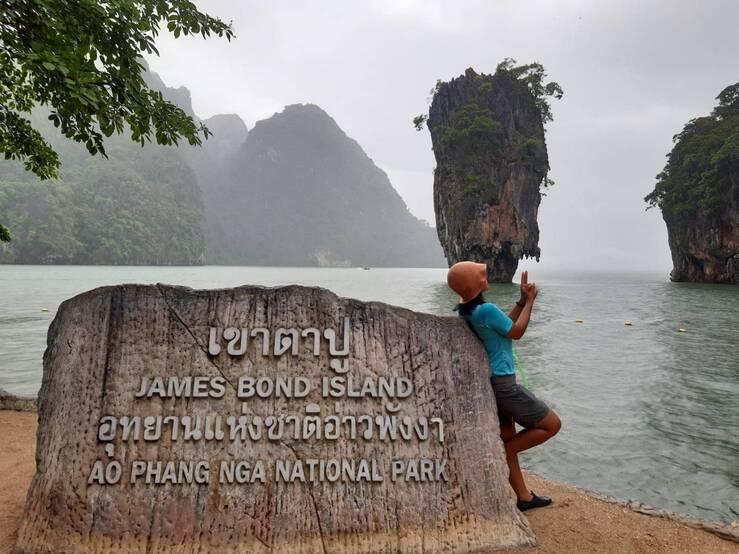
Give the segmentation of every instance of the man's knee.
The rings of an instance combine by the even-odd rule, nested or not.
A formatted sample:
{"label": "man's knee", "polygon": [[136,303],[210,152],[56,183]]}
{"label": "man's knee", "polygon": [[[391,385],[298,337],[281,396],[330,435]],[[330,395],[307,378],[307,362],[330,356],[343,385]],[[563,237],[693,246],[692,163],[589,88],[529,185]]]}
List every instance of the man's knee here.
{"label": "man's knee", "polygon": [[552,411],[551,414],[553,416],[553,420],[551,428],[551,431],[552,435],[556,435],[560,430],[562,426],[562,424],[561,420],[556,413]]}
{"label": "man's knee", "polygon": [[561,420],[556,413],[551,409],[547,414],[542,420],[538,426],[543,429],[547,431],[552,436],[556,435],[560,431],[562,424]]}

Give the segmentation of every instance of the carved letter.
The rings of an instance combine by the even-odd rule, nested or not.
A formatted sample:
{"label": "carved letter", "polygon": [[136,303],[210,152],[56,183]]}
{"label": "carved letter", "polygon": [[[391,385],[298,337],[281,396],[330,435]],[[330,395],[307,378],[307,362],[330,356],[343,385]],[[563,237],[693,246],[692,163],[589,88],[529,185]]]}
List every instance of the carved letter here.
{"label": "carved letter", "polygon": [[271,440],[279,440],[282,438],[284,430],[284,424],[285,420],[283,415],[278,416],[270,415],[265,419],[265,423],[268,428],[268,438]]}
{"label": "carved letter", "polygon": [[221,346],[218,342],[218,328],[214,327],[210,327],[209,334],[209,343],[208,350],[209,354],[214,355],[214,356],[219,354],[221,350]]}
{"label": "carved letter", "polygon": [[291,354],[295,356],[298,352],[299,342],[299,332],[295,329],[278,328],[275,334],[274,341],[274,354],[278,356],[284,354],[287,350],[291,348]]}
{"label": "carved letter", "polygon": [[113,416],[104,416],[100,418],[98,434],[98,441],[112,441],[115,439],[117,424],[117,418]]}
{"label": "carved letter", "polygon": [[320,356],[320,330],[316,328],[307,328],[302,331],[301,335],[306,338],[309,334],[313,334],[313,356]]}
{"label": "carved letter", "polygon": [[[317,439],[321,439],[321,424],[322,426],[321,418],[317,415],[308,415],[303,417],[303,434],[302,439],[310,438],[314,434]],[[310,403],[305,408],[306,414],[320,414],[320,406],[315,403]]]}
{"label": "carved letter", "polygon": [[254,337],[258,334],[262,334],[262,356],[269,356],[270,345],[269,334],[269,330],[265,328],[256,328],[251,331],[251,336]]}
{"label": "carved letter", "polygon": [[228,416],[226,420],[227,425],[229,428],[229,440],[234,441],[238,438],[242,441],[245,441],[247,437],[247,426],[248,418],[244,415],[237,417],[233,416]]}
{"label": "carved letter", "polygon": [[[223,335],[224,339],[229,341],[227,348],[227,352],[231,355],[236,356],[242,355],[246,352],[248,331],[245,328],[240,330],[234,327],[230,327],[224,330]],[[239,343],[239,339],[241,339]]]}
{"label": "carved letter", "polygon": [[324,437],[329,440],[335,440],[339,438],[340,430],[340,417],[337,415],[330,415],[325,418],[324,423]]}
{"label": "carved letter", "polygon": [[437,431],[440,443],[444,441],[443,419],[436,417],[438,418],[431,418],[430,421],[431,424],[436,423],[438,424],[438,431]]}
{"label": "carved letter", "polygon": [[331,356],[345,356],[349,354],[349,338],[350,334],[349,321],[349,317],[344,317],[343,322],[343,348],[339,349],[337,344],[337,337],[334,329],[330,328],[324,330],[324,337],[329,340],[329,351]]}
{"label": "carved letter", "polygon": [[211,440],[215,439],[221,441],[224,437],[224,433],[222,429],[222,419],[221,415],[216,414],[214,415],[207,415],[206,418],[205,431],[204,435],[206,440]]}
{"label": "carved letter", "polygon": [[371,440],[373,437],[374,428],[373,427],[374,419],[371,415],[365,414],[357,417],[358,424],[365,422],[367,423],[367,427],[362,435],[365,440]]}
{"label": "carved letter", "polygon": [[143,437],[145,441],[157,441],[161,439],[162,424],[162,420],[161,416],[146,416],[144,419],[144,428]]}

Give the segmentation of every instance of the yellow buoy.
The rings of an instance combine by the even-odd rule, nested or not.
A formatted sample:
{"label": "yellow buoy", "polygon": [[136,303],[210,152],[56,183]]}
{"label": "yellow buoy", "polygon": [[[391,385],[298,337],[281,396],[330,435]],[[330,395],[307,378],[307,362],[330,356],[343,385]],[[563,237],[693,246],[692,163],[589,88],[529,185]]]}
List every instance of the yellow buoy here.
{"label": "yellow buoy", "polygon": [[42,307],[41,310],[41,312],[47,312],[50,310],[46,307]]}
{"label": "yellow buoy", "polygon": [[632,322],[630,321],[625,321],[624,324],[626,326],[632,326]]}
{"label": "yellow buoy", "polygon": [[581,319],[576,319],[575,322],[578,323],[583,323],[583,320]]}
{"label": "yellow buoy", "polygon": [[683,328],[678,328],[677,331],[681,333],[686,333],[687,331],[687,329]]}

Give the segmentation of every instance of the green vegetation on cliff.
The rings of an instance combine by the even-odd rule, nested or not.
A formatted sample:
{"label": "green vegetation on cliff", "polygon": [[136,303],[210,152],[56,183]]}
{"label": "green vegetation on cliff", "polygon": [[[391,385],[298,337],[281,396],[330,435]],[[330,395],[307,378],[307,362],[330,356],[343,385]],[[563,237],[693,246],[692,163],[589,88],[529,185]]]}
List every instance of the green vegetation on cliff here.
{"label": "green vegetation on cliff", "polygon": [[108,159],[90,156],[75,144],[61,145],[64,167],[62,179],[57,181],[41,181],[26,172],[15,162],[0,162],[0,213],[14,233],[13,240],[0,248],[0,263],[145,264],[191,264],[204,262],[203,209],[199,190],[193,173],[172,148],[149,146],[143,149],[123,139],[114,139],[108,142]]}
{"label": "green vegetation on cliff", "polygon": [[[553,118],[549,102],[550,97],[560,99],[564,93],[557,82],[545,82],[546,74],[544,67],[538,63],[516,65],[515,59],[507,58],[497,66],[495,75],[482,73],[474,75],[464,101],[451,112],[441,138],[441,147],[449,158],[456,177],[465,184],[464,192],[470,194],[480,194],[491,177],[487,170],[489,166],[504,159],[517,162],[535,164],[541,161],[539,154],[544,147],[543,140],[515,131],[508,137],[504,125],[494,114],[489,99],[496,96],[496,88],[504,81],[508,87],[519,89],[518,94],[530,93],[543,123],[551,122]],[[428,119],[427,115],[419,115],[412,121],[417,130],[421,130]],[[549,166],[543,168],[542,186],[547,187],[554,183],[547,175]],[[432,96],[437,94],[443,82],[438,80],[436,86],[431,91]]]}
{"label": "green vegetation on cliff", "polygon": [[739,283],[739,82],[724,89],[717,97],[719,103],[709,116],[692,119],[674,139],[675,143],[662,172],[658,174],[654,191],[645,197],[648,207],[659,206],[666,224],[673,265],[671,280],[678,281],[723,283]]}
{"label": "green vegetation on cliff", "polygon": [[668,161],[662,172],[657,175],[657,183],[653,192],[644,198],[650,207],[659,206],[662,211],[677,221],[690,224],[699,214],[709,219],[721,219],[732,206],[739,207],[739,82],[724,89],[717,97],[719,103],[710,115],[693,119],[674,138],[675,146],[668,156]]}

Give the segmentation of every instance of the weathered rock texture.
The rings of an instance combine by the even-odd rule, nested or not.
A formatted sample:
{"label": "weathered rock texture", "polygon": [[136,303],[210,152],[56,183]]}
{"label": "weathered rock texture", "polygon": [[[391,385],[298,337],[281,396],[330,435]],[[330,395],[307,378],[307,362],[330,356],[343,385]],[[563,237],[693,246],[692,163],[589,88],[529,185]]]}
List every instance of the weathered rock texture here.
{"label": "weathered rock texture", "polygon": [[[278,288],[247,287],[209,291],[167,286],[124,285],[93,290],[63,303],[49,330],[39,408],[37,471],[30,489],[15,554],[60,553],[327,553],[484,552],[498,547],[533,544],[533,536],[508,485],[503,446],[499,438],[495,402],[487,378],[486,352],[459,319],[435,317],[387,305],[339,298],[325,289],[294,286]],[[405,376],[413,380],[414,394],[402,400],[402,414],[443,418],[445,441],[291,440],[250,442],[180,441],[142,442],[115,440],[114,460],[209,460],[212,466],[224,459],[374,458],[384,462],[400,458],[446,458],[449,480],[430,483],[381,481],[371,483],[277,482],[231,485],[214,482],[204,485],[86,484],[95,459],[106,459],[105,445],[97,440],[97,422],[102,415],[241,414],[242,404],[230,386],[222,399],[134,399],[143,376],[223,376],[232,384],[242,376],[304,375],[315,381],[330,373],[327,341],[322,340],[320,356],[314,357],[308,345],[301,343],[298,356],[262,357],[258,341],[251,341],[244,356],[208,355],[209,327],[340,328],[345,315],[350,322],[349,376]],[[251,399],[245,403],[248,413],[263,415],[301,413],[307,401],[319,403],[323,414],[385,414],[381,398],[323,399],[318,388],[302,399]]]}
{"label": "weathered rock texture", "polygon": [[671,280],[680,282],[739,283],[739,181],[737,181],[735,200],[734,205],[730,204],[725,205],[723,217],[717,218],[710,218],[700,213],[688,223],[667,210],[663,210],[663,218],[667,226],[669,245],[673,262],[673,268],[670,275]]}
{"label": "weathered rock texture", "polygon": [[487,263],[489,281],[510,282],[517,268],[518,260],[525,256],[539,258],[537,212],[541,200],[540,187],[548,172],[548,160],[541,114],[534,97],[524,83],[505,71],[498,71],[494,75],[478,74],[470,68],[462,76],[438,85],[429,112],[428,123],[437,164],[434,176],[434,202],[438,235],[449,264],[469,260]]}

